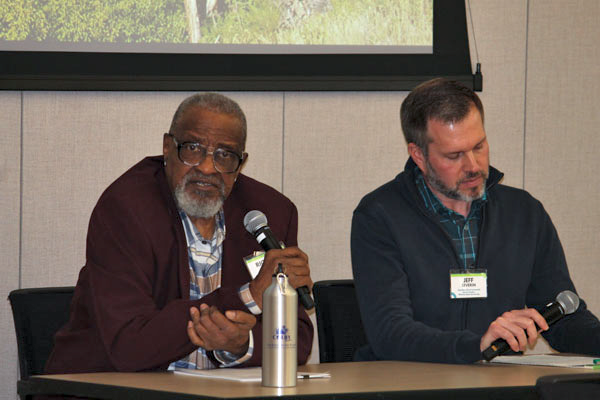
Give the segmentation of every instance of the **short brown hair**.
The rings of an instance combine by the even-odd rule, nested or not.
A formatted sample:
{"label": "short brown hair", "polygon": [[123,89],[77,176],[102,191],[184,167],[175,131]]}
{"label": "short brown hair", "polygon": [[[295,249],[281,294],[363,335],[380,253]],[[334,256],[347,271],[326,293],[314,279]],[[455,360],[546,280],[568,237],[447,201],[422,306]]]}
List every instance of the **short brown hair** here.
{"label": "short brown hair", "polygon": [[454,81],[443,78],[435,78],[419,85],[413,89],[403,102],[400,111],[401,124],[406,142],[415,144],[426,154],[430,139],[427,133],[427,127],[429,120],[435,119],[447,123],[455,123],[466,117],[473,105],[478,109],[483,123],[484,117],[484,110],[480,99],[474,91],[458,81]]}

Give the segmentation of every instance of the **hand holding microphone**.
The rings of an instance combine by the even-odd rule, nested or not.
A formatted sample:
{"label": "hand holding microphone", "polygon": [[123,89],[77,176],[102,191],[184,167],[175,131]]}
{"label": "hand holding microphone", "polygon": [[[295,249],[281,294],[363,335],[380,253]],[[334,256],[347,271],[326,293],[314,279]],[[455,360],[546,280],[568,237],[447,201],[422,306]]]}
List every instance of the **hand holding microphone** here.
{"label": "hand holding microphone", "polygon": [[[569,290],[565,290],[557,295],[556,300],[548,305],[538,313],[535,309],[514,310],[506,313],[494,321],[482,339],[482,347],[488,335],[496,335],[504,330],[518,339],[520,347],[524,348],[528,339],[530,343],[535,340],[539,329],[543,330],[547,330],[549,326],[563,317],[576,311],[579,306],[579,299],[577,295]],[[483,357],[487,362],[499,355],[506,353],[512,348],[504,338],[498,338],[482,352]]]}
{"label": "hand holding microphone", "polygon": [[[287,248],[283,251],[279,241],[275,237],[268,225],[266,216],[260,211],[254,210],[247,213],[244,219],[244,225],[247,231],[255,237],[257,241],[267,253],[264,264],[258,276],[265,275],[269,279],[265,279],[266,287],[270,282],[274,268],[269,269],[266,265],[268,260],[273,253],[269,254],[269,250],[276,250],[282,253],[277,255],[281,258],[270,263],[274,267],[280,261],[286,268],[286,273],[292,270],[298,273],[296,276],[290,276],[290,282],[297,280],[307,281],[311,284],[306,255],[297,248]],[[314,302],[310,295],[310,291],[307,285],[297,287],[299,300],[306,310],[310,309],[314,307]],[[255,298],[255,301],[259,300]]]}

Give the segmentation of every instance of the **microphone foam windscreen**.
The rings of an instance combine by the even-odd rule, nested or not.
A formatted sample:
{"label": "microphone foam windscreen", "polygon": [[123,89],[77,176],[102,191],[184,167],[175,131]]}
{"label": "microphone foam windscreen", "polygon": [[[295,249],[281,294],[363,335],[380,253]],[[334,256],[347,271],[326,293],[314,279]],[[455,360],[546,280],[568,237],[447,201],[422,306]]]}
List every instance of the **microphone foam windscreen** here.
{"label": "microphone foam windscreen", "polygon": [[565,314],[570,314],[576,311],[579,306],[579,298],[576,294],[568,290],[566,290],[561,292],[557,295],[556,299],[560,304],[563,308]]}
{"label": "microphone foam windscreen", "polygon": [[248,212],[245,216],[243,221],[245,228],[249,233],[253,234],[259,229],[267,225],[268,223],[265,214],[257,210],[253,210]]}

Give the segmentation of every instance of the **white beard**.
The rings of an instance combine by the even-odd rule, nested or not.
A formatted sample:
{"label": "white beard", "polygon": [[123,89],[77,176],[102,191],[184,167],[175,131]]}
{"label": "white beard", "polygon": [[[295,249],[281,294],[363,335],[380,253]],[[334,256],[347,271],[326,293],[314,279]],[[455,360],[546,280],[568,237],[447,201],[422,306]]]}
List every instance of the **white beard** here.
{"label": "white beard", "polygon": [[[215,216],[222,207],[225,199],[224,189],[224,185],[221,184],[219,188],[220,192],[220,196],[216,197],[205,197],[201,199],[194,199],[185,190],[187,184],[195,175],[186,175],[182,181],[176,188],[174,193],[177,205],[182,210],[190,217],[197,218],[211,218]],[[196,176],[200,174],[197,173]]]}

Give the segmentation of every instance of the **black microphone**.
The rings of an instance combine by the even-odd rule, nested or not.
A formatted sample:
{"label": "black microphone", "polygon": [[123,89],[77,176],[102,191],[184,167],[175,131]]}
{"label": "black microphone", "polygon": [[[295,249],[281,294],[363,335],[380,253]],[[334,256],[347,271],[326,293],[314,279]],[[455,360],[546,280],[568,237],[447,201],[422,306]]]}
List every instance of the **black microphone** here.
{"label": "black microphone", "polygon": [[[281,249],[282,247],[268,226],[265,214],[257,210],[251,210],[245,216],[243,222],[246,230],[255,237],[258,242],[266,252],[272,249]],[[301,303],[307,310],[314,308],[314,302],[310,295],[310,292],[307,286],[303,286],[296,289]]]}
{"label": "black microphone", "polygon": [[[540,312],[545,321],[550,325],[562,318],[564,315],[571,314],[576,311],[579,306],[579,297],[571,291],[566,290],[559,293],[556,298],[556,301],[549,304]],[[503,339],[497,339],[486,349],[482,353],[484,360],[489,361],[499,355],[503,354],[509,350],[510,350],[510,345]]]}

